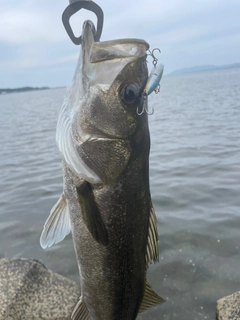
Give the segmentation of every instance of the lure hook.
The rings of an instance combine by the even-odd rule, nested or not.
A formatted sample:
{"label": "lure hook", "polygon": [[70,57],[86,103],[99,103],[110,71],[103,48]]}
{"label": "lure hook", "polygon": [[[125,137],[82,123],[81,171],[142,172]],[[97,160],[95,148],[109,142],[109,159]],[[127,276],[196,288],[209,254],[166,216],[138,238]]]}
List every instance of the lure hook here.
{"label": "lure hook", "polygon": [[137,109],[137,113],[138,115],[142,115],[144,112],[145,111],[148,115],[152,115],[154,113],[154,109],[152,106],[149,110],[148,106],[148,102],[147,99],[148,95],[146,91],[144,91],[143,94],[143,102],[141,110],[140,109],[138,105]]}
{"label": "lure hook", "polygon": [[142,94],[143,100],[141,112],[139,106],[137,108],[137,113],[139,116],[143,114],[145,110],[145,107],[147,103],[147,95],[145,91],[144,90]]}
{"label": "lure hook", "polygon": [[154,108],[153,107],[149,108],[147,103],[147,108],[145,108],[146,113],[149,115],[155,114],[154,113]]}
{"label": "lure hook", "polygon": [[144,106],[142,106],[142,110],[140,111],[138,110],[140,110],[138,105],[137,110],[137,115],[139,115],[139,116],[143,114],[144,112]]}
{"label": "lure hook", "polygon": [[82,43],[82,36],[78,37],[75,36],[70,25],[70,17],[77,12],[82,9],[85,9],[94,13],[97,17],[97,23],[96,34],[94,35],[94,39],[96,42],[99,41],[102,33],[104,16],[102,10],[96,3],[92,1],[80,0],[70,0],[70,4],[68,6],[64,11],[62,15],[62,21],[66,31],[70,38],[74,44],[79,45]]}
{"label": "lure hook", "polygon": [[152,57],[153,61],[154,62],[152,62],[154,66],[156,66],[158,61],[159,60],[155,57],[154,52],[156,50],[160,52],[161,54],[161,50],[159,48],[155,48],[151,51],[149,48],[148,52],[149,50],[149,54],[148,55]]}

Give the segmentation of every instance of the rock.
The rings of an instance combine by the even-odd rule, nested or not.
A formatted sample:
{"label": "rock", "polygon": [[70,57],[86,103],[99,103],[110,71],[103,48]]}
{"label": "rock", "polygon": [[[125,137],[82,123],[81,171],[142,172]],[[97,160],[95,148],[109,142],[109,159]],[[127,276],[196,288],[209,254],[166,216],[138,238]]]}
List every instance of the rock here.
{"label": "rock", "polygon": [[233,294],[223,298],[217,301],[217,320],[240,320],[240,292],[237,292]]}
{"label": "rock", "polygon": [[0,259],[0,320],[56,320],[70,319],[70,316],[80,296],[80,291],[76,283],[66,278],[47,269],[43,264],[36,260],[24,259],[15,259],[11,260],[5,259]]}

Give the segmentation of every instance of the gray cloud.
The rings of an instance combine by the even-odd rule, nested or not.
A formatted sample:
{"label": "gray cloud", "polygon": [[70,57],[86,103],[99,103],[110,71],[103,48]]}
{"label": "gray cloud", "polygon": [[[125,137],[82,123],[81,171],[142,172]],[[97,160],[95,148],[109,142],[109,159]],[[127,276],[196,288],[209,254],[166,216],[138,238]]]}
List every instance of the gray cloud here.
{"label": "gray cloud", "polygon": [[[240,52],[240,23],[239,19],[240,3],[235,0],[200,0],[170,0],[162,2],[155,0],[142,1],[130,0],[98,0],[98,4],[103,8],[105,18],[102,41],[112,39],[128,37],[142,38],[149,42],[152,48],[159,47],[162,52],[160,59],[165,65],[166,73],[181,68],[205,64],[225,64],[239,62]],[[28,85],[45,85],[56,86],[68,84],[71,80],[78,56],[79,48],[72,44],[63,27],[61,20],[62,12],[68,4],[68,0],[51,1],[47,0],[35,1],[37,0],[7,1],[0,0],[1,11],[0,20],[0,87],[14,87]],[[73,29],[79,34],[84,19],[95,19],[94,15],[82,10],[72,19]]]}

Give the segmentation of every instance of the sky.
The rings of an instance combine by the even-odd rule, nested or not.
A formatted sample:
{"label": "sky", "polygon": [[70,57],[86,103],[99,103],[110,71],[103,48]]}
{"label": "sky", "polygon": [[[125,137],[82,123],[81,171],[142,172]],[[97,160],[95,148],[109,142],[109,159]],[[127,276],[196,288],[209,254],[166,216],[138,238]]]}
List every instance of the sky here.
{"label": "sky", "polygon": [[[104,23],[101,41],[125,38],[137,38],[146,40],[150,45],[150,49],[160,48],[162,53],[158,55],[159,61],[165,65],[165,74],[184,68],[205,65],[222,65],[240,62],[240,0],[115,0],[95,0],[104,12]],[[27,86],[46,86],[55,87],[68,85],[71,81],[76,66],[80,48],[72,43],[63,26],[61,18],[62,13],[70,2],[66,0],[0,0],[0,88],[13,88]],[[94,14],[85,10],[81,10],[70,19],[75,35],[80,36],[83,22],[88,19],[97,22]]]}

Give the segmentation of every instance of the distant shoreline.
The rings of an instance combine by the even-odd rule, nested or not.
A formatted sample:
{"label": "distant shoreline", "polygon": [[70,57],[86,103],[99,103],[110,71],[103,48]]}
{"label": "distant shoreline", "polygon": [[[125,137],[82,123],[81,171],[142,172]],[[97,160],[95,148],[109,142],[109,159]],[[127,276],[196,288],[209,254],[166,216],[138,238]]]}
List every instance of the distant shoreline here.
{"label": "distant shoreline", "polygon": [[0,95],[8,94],[12,93],[23,92],[31,91],[46,90],[62,88],[65,88],[63,87],[58,87],[54,88],[46,87],[34,87],[26,86],[28,87],[12,88],[14,89],[10,88],[0,88]]}
{"label": "distant shoreline", "polygon": [[196,73],[202,72],[213,71],[229,69],[240,68],[240,63],[233,63],[235,64],[223,65],[222,66],[210,65],[196,66],[194,67],[186,68],[174,71],[168,74],[169,76],[172,75]]}
{"label": "distant shoreline", "polygon": [[19,88],[13,88],[15,89],[7,88],[0,88],[0,94],[6,94],[18,92],[34,91],[37,90],[47,90],[52,88],[46,87],[21,87]]}
{"label": "distant shoreline", "polygon": [[[170,73],[166,74],[166,76],[178,75],[185,74],[197,73],[202,72],[213,71],[229,69],[240,68],[240,63],[233,63],[235,64],[223,65],[222,66],[208,65],[198,66],[187,68],[176,70]],[[60,87],[55,87],[53,88],[45,86],[43,87],[35,87],[25,86],[27,87],[13,88],[0,88],[0,95],[8,94],[10,93],[25,92],[30,91],[47,90],[63,88],[65,88],[64,86]]]}

